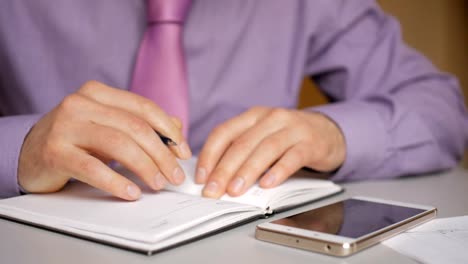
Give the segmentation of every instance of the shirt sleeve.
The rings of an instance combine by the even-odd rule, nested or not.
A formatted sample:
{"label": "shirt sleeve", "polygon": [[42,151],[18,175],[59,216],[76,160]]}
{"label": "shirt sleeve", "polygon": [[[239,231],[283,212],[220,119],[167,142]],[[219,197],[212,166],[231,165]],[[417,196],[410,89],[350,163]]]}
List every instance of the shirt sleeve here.
{"label": "shirt sleeve", "polygon": [[19,156],[24,139],[32,127],[39,119],[41,115],[23,115],[19,116],[0,117],[0,130],[2,134],[0,138],[0,198],[5,198],[20,195],[20,189],[18,184],[17,175]]}
{"label": "shirt sleeve", "polygon": [[390,16],[385,14],[374,1],[341,1],[336,13],[330,20],[328,26],[317,36],[310,37],[306,67],[306,74],[310,75],[327,96],[333,101],[329,105],[311,108],[307,110],[321,112],[336,122],[345,137],[347,154],[345,162],[332,178],[337,181],[344,180],[381,179],[445,169],[456,165],[461,157],[467,144],[468,132],[468,117],[457,80],[451,76],[440,72],[426,59],[403,43],[398,22]]}

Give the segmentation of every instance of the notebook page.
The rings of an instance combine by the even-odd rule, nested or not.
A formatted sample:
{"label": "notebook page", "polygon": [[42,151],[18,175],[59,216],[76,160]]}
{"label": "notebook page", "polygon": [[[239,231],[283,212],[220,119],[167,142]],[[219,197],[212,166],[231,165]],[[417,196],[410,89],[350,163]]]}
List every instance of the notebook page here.
{"label": "notebook page", "polygon": [[245,194],[239,197],[231,197],[227,195],[223,196],[221,200],[254,205],[265,210],[269,209],[277,209],[279,206],[300,204],[301,203],[312,200],[314,200],[309,198],[320,198],[321,190],[324,190],[335,187],[340,188],[330,181],[300,177],[294,177],[289,179],[277,187],[268,189],[263,189],[256,184],[249,189]]}
{"label": "notebook page", "polygon": [[79,182],[74,182],[61,192],[44,195],[28,195],[0,201],[0,214],[56,229],[71,231],[77,233],[81,230],[91,233],[147,243],[154,243],[197,226],[201,223],[215,219],[220,216],[236,212],[253,212],[258,211],[255,207],[222,201],[191,196],[189,195],[165,191],[157,193],[144,193],[140,200],[133,202],[124,201]]}
{"label": "notebook page", "polygon": [[[299,172],[298,173],[279,186],[271,189],[263,189],[258,184],[254,184],[246,193],[238,197],[232,197],[226,194],[220,198],[220,200],[252,205],[261,208],[265,210],[270,207],[275,208],[279,206],[283,207],[290,202],[294,204],[298,204],[304,202],[304,198],[308,199],[315,198],[320,198],[319,195],[323,195],[324,192],[317,190],[322,189],[331,188],[334,192],[339,191],[340,188],[331,181],[315,179],[303,173]],[[200,196],[202,192],[203,186],[195,183],[196,158],[194,156],[192,159],[179,161],[186,175],[186,179],[182,185],[178,186],[167,186],[166,189],[171,191],[187,193],[196,196]],[[318,192],[312,193],[315,189]]]}

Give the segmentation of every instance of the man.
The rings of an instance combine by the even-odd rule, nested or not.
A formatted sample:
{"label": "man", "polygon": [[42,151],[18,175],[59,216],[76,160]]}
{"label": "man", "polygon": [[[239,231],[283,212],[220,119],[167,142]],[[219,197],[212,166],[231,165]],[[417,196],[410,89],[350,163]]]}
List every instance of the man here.
{"label": "man", "polygon": [[[227,192],[233,196],[242,195],[257,179],[264,188],[276,187],[302,166],[331,174],[331,180],[381,179],[448,168],[457,164],[467,143],[468,119],[456,79],[438,71],[423,57],[402,43],[398,23],[382,12],[374,1],[283,0],[228,1],[204,0],[186,1],[183,18],[163,23],[182,28],[188,86],[188,120],[159,107],[166,99],[156,103],[132,89],[142,57],[142,39],[155,22],[148,22],[151,1],[97,1],[7,0],[0,3],[0,128],[2,132],[0,139],[0,196],[5,197],[19,195],[21,191],[37,193],[59,191],[71,177],[85,182],[123,199],[134,200],[141,195],[139,187],[107,166],[109,161],[116,160],[131,170],[153,189],[158,190],[169,184],[180,184],[185,178],[175,158],[189,158],[192,152],[199,156],[196,181],[205,185],[203,195],[216,198]],[[295,111],[300,83],[304,75],[312,77],[333,103],[324,106]],[[167,148],[154,131],[173,140],[176,144]],[[155,12],[166,14],[161,7],[171,1],[154,1]],[[162,84],[156,90],[167,88]],[[162,78],[166,74],[153,74]]]}

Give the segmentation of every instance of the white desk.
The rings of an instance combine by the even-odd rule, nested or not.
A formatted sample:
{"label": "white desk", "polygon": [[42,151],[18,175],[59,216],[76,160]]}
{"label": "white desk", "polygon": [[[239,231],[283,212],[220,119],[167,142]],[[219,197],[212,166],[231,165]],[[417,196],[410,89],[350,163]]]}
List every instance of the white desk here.
{"label": "white desk", "polygon": [[[416,263],[410,259],[380,244],[347,258],[338,258],[281,246],[259,241],[254,238],[255,225],[265,220],[261,220],[175,248],[150,256],[108,246],[0,219],[0,263],[116,263],[132,264],[137,263],[233,263],[237,264],[244,263],[308,263]],[[461,168],[457,168],[450,171],[424,176],[388,181],[349,183],[343,186],[347,189],[344,193],[311,205],[277,215],[272,219],[281,217],[324,204],[334,200],[357,195],[371,196],[408,202],[432,205],[439,209],[439,217],[447,217],[463,215],[468,215],[468,171]]]}

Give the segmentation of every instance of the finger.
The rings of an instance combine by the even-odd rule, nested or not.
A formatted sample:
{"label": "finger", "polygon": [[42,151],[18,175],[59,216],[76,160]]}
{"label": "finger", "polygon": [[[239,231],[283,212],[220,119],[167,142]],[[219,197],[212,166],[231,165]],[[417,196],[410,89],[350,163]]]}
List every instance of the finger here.
{"label": "finger", "polygon": [[83,149],[96,153],[101,156],[109,157],[117,161],[141,178],[145,183],[153,189],[158,190],[164,187],[163,177],[158,167],[144,151],[129,137],[124,133],[109,127],[93,124],[89,124],[89,128],[84,128],[79,137],[75,139],[75,145]]}
{"label": "finger", "polygon": [[70,163],[70,171],[73,175],[73,177],[96,188],[107,192],[117,197],[130,201],[139,199],[141,192],[140,188],[135,184],[123,176],[114,171],[94,157],[87,154],[87,153],[80,151],[74,151],[71,157],[74,162]]}
{"label": "finger", "polygon": [[293,135],[291,129],[282,129],[265,138],[254,150],[248,158],[237,171],[235,175],[230,182],[227,189],[227,193],[232,196],[237,196],[241,195],[256,182],[258,178],[264,174],[266,170],[286,152],[290,148],[299,142],[299,139]]}
{"label": "finger", "polygon": [[[275,109],[266,114],[253,126],[249,128],[230,145],[213,171],[209,176],[207,187],[203,194],[208,197],[216,198],[223,194],[229,182],[237,175],[240,178],[236,178],[232,188],[240,193],[246,183],[247,180],[252,181],[252,179],[247,179],[245,175],[238,175],[237,172],[241,167],[243,163],[247,161],[249,157],[254,150],[265,139],[284,127],[289,125],[290,120],[289,116],[291,115],[290,111],[282,109]],[[217,192],[210,193],[215,190]],[[217,189],[213,187],[218,187]]]}
{"label": "finger", "polygon": [[304,161],[308,159],[307,156],[309,151],[306,146],[297,144],[288,150],[286,152],[271,168],[262,178],[259,183],[260,187],[265,188],[271,188],[277,186],[283,182],[297,171],[303,167]]}
{"label": "finger", "polygon": [[220,160],[226,150],[236,138],[237,138],[249,128],[254,125],[257,121],[270,110],[266,108],[254,108],[254,109],[247,111],[242,114],[227,121],[214,129],[207,139],[200,153],[198,158],[196,178],[196,182],[202,184],[206,182],[209,176]]}
{"label": "finger", "polygon": [[[161,171],[155,178],[158,179],[157,183],[162,183],[165,178],[174,184],[181,184],[185,177],[182,170],[173,154],[163,143],[150,126],[146,122],[131,114],[116,108],[106,106],[96,103],[90,101],[89,104],[83,103],[85,106],[81,114],[93,122],[116,130],[122,132],[133,140],[148,155]],[[161,189],[163,187],[158,184],[157,189]],[[88,136],[93,137],[93,135]],[[149,185],[154,187],[154,185]]]}
{"label": "finger", "polygon": [[149,99],[127,91],[113,88],[97,81],[90,81],[81,87],[78,93],[98,102],[102,104],[118,108],[131,113],[148,122],[153,129],[159,132],[163,135],[170,138],[181,148],[180,153],[187,153],[188,145],[185,141],[181,129],[177,127],[169,115],[166,114],[162,109]]}
{"label": "finger", "polygon": [[[192,154],[191,150],[186,142],[183,142],[179,145],[173,146],[175,145],[169,144],[168,147],[175,153],[177,153],[178,158],[183,159],[187,159],[191,158]],[[181,120],[176,117],[172,116],[171,115],[171,119],[176,127],[182,131],[182,125],[183,127]]]}
{"label": "finger", "polygon": [[[203,196],[213,198],[218,198],[224,194],[228,183],[242,164],[250,154],[252,150],[269,132],[269,130],[264,130],[262,131],[255,129],[256,123],[246,127],[242,121],[243,118],[247,119],[253,117],[246,116],[242,116],[238,119],[228,124],[231,128],[228,128],[225,133],[220,133],[219,136],[222,139],[216,138],[219,130],[215,131],[214,135],[216,135],[210,139],[217,139],[217,142],[222,142],[214,147],[214,152],[208,154],[198,163],[197,175],[202,170],[206,170],[209,174],[207,175],[206,184],[202,192]],[[207,162],[213,161],[218,159],[217,163],[206,165]],[[211,147],[210,142],[206,142],[205,146]],[[201,182],[205,179],[200,179],[200,175],[198,175],[198,181]],[[232,131],[234,134],[228,134],[228,131]],[[255,133],[249,133],[251,129]],[[213,168],[211,167],[215,164],[217,165]],[[253,130],[250,126],[254,126]],[[211,141],[215,144],[216,141]],[[215,148],[221,146],[221,148]],[[214,157],[210,155],[212,153]]]}
{"label": "finger", "polygon": [[171,119],[174,124],[177,128],[182,129],[182,123],[180,119],[176,117],[172,116],[171,115]]}

